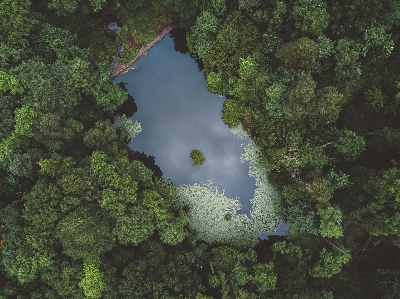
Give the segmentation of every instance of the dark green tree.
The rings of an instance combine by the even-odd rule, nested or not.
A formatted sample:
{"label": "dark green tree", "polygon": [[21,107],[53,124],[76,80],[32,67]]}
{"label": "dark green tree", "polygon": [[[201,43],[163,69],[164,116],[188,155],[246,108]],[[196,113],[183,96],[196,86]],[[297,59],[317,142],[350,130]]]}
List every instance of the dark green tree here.
{"label": "dark green tree", "polygon": [[335,148],[337,149],[339,153],[343,155],[346,161],[353,161],[358,158],[361,153],[365,150],[366,143],[363,137],[358,135],[354,132],[350,130],[345,129],[340,132],[338,140],[334,144]]}
{"label": "dark green tree", "polygon": [[84,140],[83,140],[85,145],[90,148],[101,148],[112,141],[117,139],[117,137],[116,128],[111,126],[111,122],[108,120],[104,120],[106,121],[99,121],[95,123],[95,127],[90,129],[85,133]]}
{"label": "dark green tree", "polygon": [[214,41],[218,26],[219,26],[219,20],[212,14],[206,11],[204,11],[197,19],[195,25],[192,27],[190,32],[187,36],[187,41],[189,49],[192,53],[196,53],[199,58],[203,59],[206,54],[213,46]]}
{"label": "dark green tree", "polygon": [[295,23],[296,28],[300,31],[301,35],[310,35],[317,36],[321,35],[324,30],[328,27],[330,17],[326,9],[327,6],[325,2],[320,0],[300,0],[296,1],[293,7],[293,16]]}
{"label": "dark green tree", "polygon": [[207,76],[207,86],[210,91],[222,94],[231,93],[233,81],[233,76],[238,75],[239,58],[248,56],[252,50],[256,48],[259,37],[258,29],[243,17],[240,12],[235,11],[228,16],[218,33],[212,49],[204,56],[204,65]]}
{"label": "dark green tree", "polygon": [[84,259],[96,257],[107,252],[113,248],[115,244],[115,238],[112,233],[113,222],[105,211],[94,206],[83,206],[65,216],[57,225],[55,232],[63,247],[63,252],[68,255],[74,258],[82,258]]}
{"label": "dark green tree", "polygon": [[285,44],[280,47],[277,51],[275,55],[278,59],[285,63],[289,68],[295,68],[310,69],[314,67],[319,53],[319,49],[318,44],[308,38],[304,37],[299,39]]}

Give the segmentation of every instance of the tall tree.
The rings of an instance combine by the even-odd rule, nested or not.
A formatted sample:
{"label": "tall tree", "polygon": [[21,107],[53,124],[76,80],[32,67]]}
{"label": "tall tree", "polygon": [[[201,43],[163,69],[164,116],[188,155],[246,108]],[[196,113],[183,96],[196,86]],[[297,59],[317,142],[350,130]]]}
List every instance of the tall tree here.
{"label": "tall tree", "polygon": [[286,64],[288,67],[295,68],[310,69],[314,67],[318,56],[319,52],[318,44],[308,38],[304,37],[299,39],[285,44],[276,51],[276,57]]}

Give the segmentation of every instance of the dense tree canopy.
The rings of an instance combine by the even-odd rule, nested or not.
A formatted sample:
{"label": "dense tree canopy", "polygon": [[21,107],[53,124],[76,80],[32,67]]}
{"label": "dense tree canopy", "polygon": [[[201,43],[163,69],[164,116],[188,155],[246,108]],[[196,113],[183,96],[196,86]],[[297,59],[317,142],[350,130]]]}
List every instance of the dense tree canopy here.
{"label": "dense tree canopy", "polygon": [[[19,1],[3,0],[0,4],[0,278],[0,299],[24,298],[205,298],[344,298],[400,298],[400,169],[400,125],[398,118],[400,111],[400,3],[396,0],[328,0],[285,0],[281,1],[227,0],[69,0]],[[114,111],[129,99],[126,90],[110,80],[110,66],[117,42],[124,44],[119,61],[128,61],[140,47],[152,40],[159,29],[171,24],[185,28],[187,45],[191,55],[202,61],[208,90],[226,97],[220,117],[231,128],[253,138],[244,153],[257,184],[252,219],[235,214],[240,204],[210,187],[196,185],[179,187],[164,178],[153,157],[142,153],[127,153],[125,145],[142,131],[139,123]],[[291,226],[288,234],[259,242],[258,233],[276,228],[282,218]],[[110,15],[123,24],[117,37],[103,22]]]}

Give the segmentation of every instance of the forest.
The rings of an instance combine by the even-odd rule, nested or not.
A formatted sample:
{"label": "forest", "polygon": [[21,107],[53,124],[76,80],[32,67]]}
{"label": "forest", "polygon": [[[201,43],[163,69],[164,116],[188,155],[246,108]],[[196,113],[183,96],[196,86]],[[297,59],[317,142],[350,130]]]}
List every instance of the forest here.
{"label": "forest", "polygon": [[[160,298],[165,299],[284,299],[397,299],[400,295],[400,0],[17,0],[1,0],[0,5],[0,299]],[[241,126],[258,148],[258,161],[278,194],[282,220],[291,226],[285,236],[272,236],[248,246],[246,232],[238,229],[235,243],[228,238],[206,242],[189,220],[191,208],[171,181],[164,178],[152,155],[130,151],[127,145],[141,130],[140,124],[121,112],[130,97],[124,86],[111,81],[110,66],[118,54],[117,66],[128,63],[166,27],[184,29],[190,55],[203,67],[208,90],[226,97],[220,116],[229,128]],[[108,27],[111,19],[119,24],[121,31],[117,34]],[[193,164],[201,164],[207,157],[193,157]],[[232,221],[230,214],[221,221]],[[123,49],[116,55],[117,45]]]}

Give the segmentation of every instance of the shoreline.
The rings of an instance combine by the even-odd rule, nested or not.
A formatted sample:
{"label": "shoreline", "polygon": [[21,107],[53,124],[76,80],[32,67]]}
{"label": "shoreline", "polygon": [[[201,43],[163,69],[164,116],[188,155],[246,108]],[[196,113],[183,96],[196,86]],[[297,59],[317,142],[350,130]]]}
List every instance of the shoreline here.
{"label": "shoreline", "polygon": [[134,68],[131,68],[131,65],[142,56],[146,56],[148,52],[151,48],[168,34],[174,29],[178,28],[180,26],[177,24],[171,24],[168,26],[162,31],[149,43],[144,47],[142,47],[139,51],[137,55],[128,62],[124,64],[119,64],[114,68],[113,72],[110,76],[110,80],[112,80],[118,76],[124,75]]}

